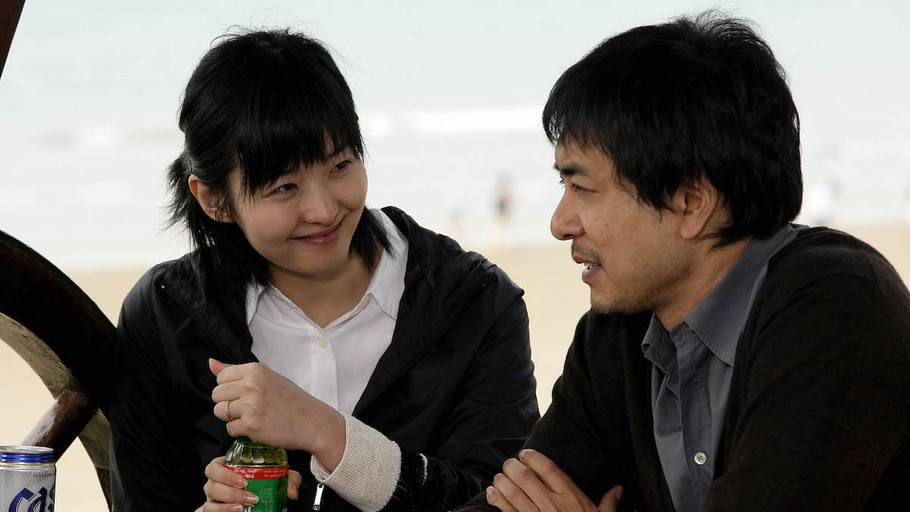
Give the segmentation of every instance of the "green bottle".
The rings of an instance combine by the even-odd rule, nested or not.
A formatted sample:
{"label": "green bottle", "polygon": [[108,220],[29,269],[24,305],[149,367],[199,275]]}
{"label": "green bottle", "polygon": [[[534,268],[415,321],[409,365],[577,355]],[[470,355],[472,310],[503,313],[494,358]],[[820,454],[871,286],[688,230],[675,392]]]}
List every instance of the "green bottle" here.
{"label": "green bottle", "polygon": [[288,458],[284,449],[276,448],[266,444],[253,441],[247,437],[243,436],[236,439],[227,452],[225,466],[231,469],[245,478],[247,482],[246,490],[251,491],[259,497],[259,502],[254,506],[244,508],[244,512],[287,512]]}

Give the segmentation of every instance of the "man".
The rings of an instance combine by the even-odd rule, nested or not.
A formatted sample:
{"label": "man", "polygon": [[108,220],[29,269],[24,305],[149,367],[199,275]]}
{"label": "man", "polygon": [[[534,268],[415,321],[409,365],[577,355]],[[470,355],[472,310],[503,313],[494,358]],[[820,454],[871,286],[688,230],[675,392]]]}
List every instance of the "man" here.
{"label": "man", "polygon": [[563,74],[552,90],[542,116],[565,192],[550,222],[554,237],[572,241],[572,258],[585,266],[581,278],[590,286],[592,309],[580,321],[551,405],[517,458],[508,460],[490,488],[463,510],[491,508],[484,501],[503,510],[772,511],[845,510],[910,510],[910,293],[887,261],[867,244],[834,230],[793,225],[802,196],[798,116],[782,71],[769,48],[746,23],[709,14],[655,26],[639,27],[608,39]]}

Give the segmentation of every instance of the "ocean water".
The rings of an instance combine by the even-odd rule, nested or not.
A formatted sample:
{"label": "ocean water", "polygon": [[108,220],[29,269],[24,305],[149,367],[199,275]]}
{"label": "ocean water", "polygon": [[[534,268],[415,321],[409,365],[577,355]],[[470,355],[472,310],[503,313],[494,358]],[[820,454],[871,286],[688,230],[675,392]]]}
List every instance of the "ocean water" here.
{"label": "ocean water", "polygon": [[[368,152],[369,206],[399,205],[427,227],[450,234],[472,249],[496,244],[531,245],[550,243],[549,218],[562,190],[552,169],[552,151],[540,128],[539,115],[550,87],[559,74],[603,38],[618,31],[719,4],[659,1],[636,7],[611,2],[567,1],[556,7],[544,2],[470,1],[456,7],[407,1],[369,5],[355,1],[155,2],[143,5],[103,0],[83,2],[27,2],[0,85],[0,228],[25,242],[66,270],[146,266],[184,253],[188,244],[179,229],[165,230],[164,170],[181,149],[182,139],[175,120],[182,88],[194,65],[214,38],[233,25],[260,26],[290,25],[324,39],[333,49],[358,101]],[[905,93],[910,71],[893,63],[910,61],[910,8],[906,2],[880,0],[861,7],[836,0],[821,13],[782,2],[719,2],[720,6],[754,19],[786,68],[802,120],[806,200],[801,222],[835,225],[910,222],[910,111]],[[512,199],[509,215],[498,215],[497,202],[504,189]]]}
{"label": "ocean water", "polygon": [[[41,129],[1,134],[9,149],[3,152],[3,166],[7,171],[0,189],[0,228],[25,242],[63,268],[76,269],[146,266],[183,253],[187,248],[184,234],[177,228],[165,229],[167,196],[163,179],[166,166],[180,151],[182,136],[175,128],[163,126],[61,126],[52,131]],[[502,125],[479,131],[471,125],[457,126],[460,116],[472,117],[471,111],[430,111],[364,116],[369,184],[368,206],[396,205],[430,228],[447,233],[472,248],[501,244],[534,245],[550,243],[549,219],[562,191],[552,167],[552,149],[535,123],[536,109],[530,107],[486,109],[485,114],[499,119]],[[802,222],[840,226],[903,221],[910,210],[910,181],[906,155],[888,155],[884,148],[875,147],[829,160],[826,174],[805,173],[806,188]],[[504,190],[511,198],[509,215],[500,215],[496,204]]]}

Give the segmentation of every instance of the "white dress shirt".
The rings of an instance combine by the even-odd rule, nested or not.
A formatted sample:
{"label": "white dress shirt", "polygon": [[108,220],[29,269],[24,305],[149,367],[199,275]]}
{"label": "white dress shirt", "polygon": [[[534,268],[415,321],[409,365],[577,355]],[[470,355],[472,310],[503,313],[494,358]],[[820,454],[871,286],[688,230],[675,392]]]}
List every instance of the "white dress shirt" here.
{"label": "white dress shirt", "polygon": [[324,328],[320,327],[275,287],[252,284],[247,291],[247,322],[253,339],[252,350],[260,362],[292,381],[311,395],[344,413],[351,414],[362,394],[380,358],[390,344],[397,319],[399,304],[404,291],[404,280],[408,250],[407,242],[392,221],[381,210],[372,210],[387,231],[393,252],[384,250],[367,290],[356,306]]}

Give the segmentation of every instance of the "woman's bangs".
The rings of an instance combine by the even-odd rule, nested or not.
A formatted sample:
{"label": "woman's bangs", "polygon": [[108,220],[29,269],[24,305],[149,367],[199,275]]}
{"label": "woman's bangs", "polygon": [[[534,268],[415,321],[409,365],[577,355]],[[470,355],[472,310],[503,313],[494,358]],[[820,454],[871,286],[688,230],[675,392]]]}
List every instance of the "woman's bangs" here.
{"label": "woman's bangs", "polygon": [[354,107],[348,96],[328,89],[339,84],[315,84],[305,80],[297,80],[263,88],[247,103],[247,107],[238,118],[236,152],[243,171],[243,181],[246,192],[251,193],[275,181],[285,174],[292,172],[301,164],[307,166],[322,162],[333,153],[343,148],[351,148],[358,157],[362,156],[363,144]]}

